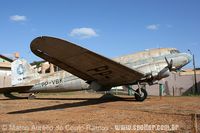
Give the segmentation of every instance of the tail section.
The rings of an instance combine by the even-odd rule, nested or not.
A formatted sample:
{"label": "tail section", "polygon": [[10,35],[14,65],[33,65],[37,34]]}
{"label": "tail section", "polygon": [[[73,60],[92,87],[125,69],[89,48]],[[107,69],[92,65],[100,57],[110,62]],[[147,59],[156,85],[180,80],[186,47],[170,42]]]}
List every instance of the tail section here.
{"label": "tail section", "polygon": [[40,75],[32,68],[31,67],[29,63],[28,65],[28,62],[26,60],[22,59],[19,59],[15,60],[13,63],[12,61],[11,68],[12,74],[11,72],[12,85],[14,86],[22,84],[24,85],[25,84],[27,85],[29,83],[34,79],[35,79]]}

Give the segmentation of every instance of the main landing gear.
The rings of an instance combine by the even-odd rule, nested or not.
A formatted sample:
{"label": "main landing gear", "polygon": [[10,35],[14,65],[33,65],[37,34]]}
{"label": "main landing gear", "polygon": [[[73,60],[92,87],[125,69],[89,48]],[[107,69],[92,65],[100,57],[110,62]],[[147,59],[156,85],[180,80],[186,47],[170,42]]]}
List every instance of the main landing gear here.
{"label": "main landing gear", "polygon": [[134,90],[133,87],[129,86],[127,87],[130,88],[131,88],[134,93],[134,94],[136,101],[144,101],[147,97],[148,93],[147,95],[146,86],[144,85],[141,86],[138,82],[138,89]]}

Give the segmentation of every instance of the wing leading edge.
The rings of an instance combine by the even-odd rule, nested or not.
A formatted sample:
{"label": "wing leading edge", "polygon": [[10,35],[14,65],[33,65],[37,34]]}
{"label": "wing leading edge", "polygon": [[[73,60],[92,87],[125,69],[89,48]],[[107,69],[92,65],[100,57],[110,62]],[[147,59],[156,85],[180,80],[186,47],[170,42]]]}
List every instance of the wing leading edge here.
{"label": "wing leading edge", "polygon": [[134,83],[136,81],[140,79],[144,76],[143,74],[135,70],[129,68],[123,65],[112,60],[102,56],[89,50],[67,41],[51,37],[42,36],[44,37],[39,37],[35,39],[31,42],[31,46],[30,46],[33,53],[40,57],[69,72],[76,76],[81,78],[89,82],[95,81],[100,84],[106,87],[110,87],[128,84]]}

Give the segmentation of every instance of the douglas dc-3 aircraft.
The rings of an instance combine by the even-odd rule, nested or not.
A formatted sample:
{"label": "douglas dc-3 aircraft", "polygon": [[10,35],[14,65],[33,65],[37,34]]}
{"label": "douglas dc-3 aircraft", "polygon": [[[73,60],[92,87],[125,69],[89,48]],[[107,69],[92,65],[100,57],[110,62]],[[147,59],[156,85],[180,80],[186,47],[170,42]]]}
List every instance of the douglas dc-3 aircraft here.
{"label": "douglas dc-3 aircraft", "polygon": [[64,70],[60,71],[50,74],[39,74],[23,59],[18,59],[14,61],[11,65],[12,73],[12,87],[0,88],[0,93],[4,93],[5,96],[10,96],[11,92],[28,93],[32,93],[28,96],[34,96],[33,93],[46,92],[57,92],[78,91],[82,90],[91,89],[97,91],[109,91],[112,87],[121,86],[131,87],[133,85],[138,85],[138,87],[135,91],[132,87],[135,97],[136,101],[141,101],[145,100],[147,96],[147,92],[145,88],[145,84],[151,85],[156,83],[160,80],[169,76],[170,72],[178,70],[187,64],[191,61],[191,55],[187,53],[181,53],[177,50],[173,48],[161,48],[149,50],[116,58],[112,60],[70,42],[56,38],[43,36],[37,38],[32,41],[30,47],[33,53],[47,61],[48,61]]}

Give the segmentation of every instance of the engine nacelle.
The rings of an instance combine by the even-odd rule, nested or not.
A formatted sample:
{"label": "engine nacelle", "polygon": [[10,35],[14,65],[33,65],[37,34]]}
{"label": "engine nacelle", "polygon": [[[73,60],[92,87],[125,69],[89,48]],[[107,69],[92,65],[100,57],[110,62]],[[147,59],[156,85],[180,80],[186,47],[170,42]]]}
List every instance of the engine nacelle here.
{"label": "engine nacelle", "polygon": [[95,91],[108,91],[112,88],[110,87],[105,87],[101,85],[95,81],[93,81],[92,83],[91,81],[89,88]]}
{"label": "engine nacelle", "polygon": [[170,74],[170,72],[168,68],[166,68],[164,69],[158,73],[157,77],[155,78],[159,80],[160,80],[160,79],[168,77]]}

